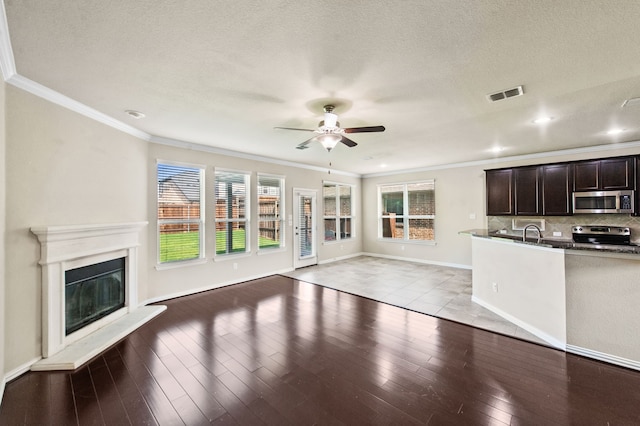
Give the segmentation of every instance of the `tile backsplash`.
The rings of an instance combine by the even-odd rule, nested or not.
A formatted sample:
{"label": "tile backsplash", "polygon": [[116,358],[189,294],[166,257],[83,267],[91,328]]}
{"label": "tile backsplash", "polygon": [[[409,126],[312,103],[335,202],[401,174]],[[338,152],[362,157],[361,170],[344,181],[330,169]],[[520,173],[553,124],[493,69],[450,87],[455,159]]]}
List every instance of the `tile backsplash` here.
{"label": "tile backsplash", "polygon": [[[636,243],[640,243],[640,217],[636,217],[623,214],[582,214],[584,215],[562,216],[535,216],[530,217],[516,216],[487,216],[487,228],[491,231],[505,229],[510,233],[520,234],[522,232],[512,230],[512,219],[517,218],[519,221],[528,219],[545,219],[545,229],[542,233],[543,237],[548,238],[553,238],[572,239],[572,233],[571,228],[575,225],[604,225],[626,227],[631,228],[631,240]],[[562,237],[553,237],[553,232],[562,232]]]}

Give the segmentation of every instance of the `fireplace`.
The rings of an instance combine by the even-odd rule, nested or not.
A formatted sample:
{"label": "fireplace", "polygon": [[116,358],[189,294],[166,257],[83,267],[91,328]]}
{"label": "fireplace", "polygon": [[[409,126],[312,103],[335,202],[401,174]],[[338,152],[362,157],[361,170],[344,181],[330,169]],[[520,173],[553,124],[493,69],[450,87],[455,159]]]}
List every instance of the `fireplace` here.
{"label": "fireplace", "polygon": [[78,366],[165,310],[165,306],[138,306],[138,260],[139,232],[148,222],[116,224],[32,227],[31,231],[37,236],[41,246],[42,288],[42,355],[44,359],[35,364],[31,369],[72,369]]}
{"label": "fireplace", "polygon": [[72,269],[65,271],[65,334],[68,335],[125,307],[125,257],[115,259],[79,268]]}

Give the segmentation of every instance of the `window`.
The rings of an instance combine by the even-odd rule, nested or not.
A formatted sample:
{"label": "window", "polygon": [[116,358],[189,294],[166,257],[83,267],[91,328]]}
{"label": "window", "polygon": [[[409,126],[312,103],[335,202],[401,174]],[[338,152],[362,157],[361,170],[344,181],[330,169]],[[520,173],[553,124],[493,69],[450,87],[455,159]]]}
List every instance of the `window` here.
{"label": "window", "polygon": [[283,195],[284,179],[280,177],[260,174],[258,174],[258,184],[257,188],[258,194],[258,250],[274,248],[279,248],[284,245],[283,232],[283,226],[284,200]]}
{"label": "window", "polygon": [[352,204],[352,187],[349,185],[345,185],[329,183],[324,183],[323,188],[324,220],[324,241],[328,241],[350,239],[352,236],[352,221],[353,217]]}
{"label": "window", "polygon": [[402,240],[434,241],[435,199],[435,188],[433,180],[421,182],[379,186],[380,213],[379,218],[379,237]]}
{"label": "window", "polygon": [[215,170],[215,197],[216,255],[247,252],[251,249],[248,244],[249,238],[248,214],[249,210],[249,177],[249,173]]}
{"label": "window", "polygon": [[204,234],[203,211],[204,207],[202,202],[204,170],[198,167],[189,167],[157,163],[157,175],[158,191],[157,195],[158,205],[158,263],[164,263],[204,258]]}

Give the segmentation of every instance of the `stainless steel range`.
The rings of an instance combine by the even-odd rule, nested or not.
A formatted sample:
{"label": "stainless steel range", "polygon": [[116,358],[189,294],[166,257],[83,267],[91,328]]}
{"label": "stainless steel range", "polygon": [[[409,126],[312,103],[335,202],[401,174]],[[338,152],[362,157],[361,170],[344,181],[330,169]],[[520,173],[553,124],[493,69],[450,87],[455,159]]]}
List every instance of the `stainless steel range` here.
{"label": "stainless steel range", "polygon": [[621,227],[597,225],[577,225],[572,227],[572,232],[574,243],[581,243],[597,245],[631,245],[631,232],[629,227]]}

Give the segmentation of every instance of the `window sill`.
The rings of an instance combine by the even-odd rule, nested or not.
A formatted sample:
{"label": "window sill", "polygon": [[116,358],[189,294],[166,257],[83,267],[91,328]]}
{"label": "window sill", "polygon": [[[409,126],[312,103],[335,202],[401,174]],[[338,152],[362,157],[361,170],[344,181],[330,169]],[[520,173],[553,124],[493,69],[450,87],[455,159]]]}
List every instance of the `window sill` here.
{"label": "window sill", "polygon": [[354,241],[355,240],[352,236],[351,238],[340,239],[332,240],[326,240],[321,243],[324,245],[332,245],[339,244],[350,243]]}
{"label": "window sill", "polygon": [[215,262],[227,261],[230,260],[247,257],[249,257],[253,254],[250,252],[243,252],[241,253],[223,254],[214,256],[212,260]]}
{"label": "window sill", "polygon": [[285,247],[279,247],[281,248],[273,249],[260,249],[257,251],[257,255],[259,256],[263,255],[267,255],[276,253],[280,253],[285,252],[287,251]]}
{"label": "window sill", "polygon": [[380,242],[400,244],[422,245],[427,246],[434,246],[438,243],[434,240],[405,240],[401,239],[381,238],[377,238],[377,241]]}
{"label": "window sill", "polygon": [[166,263],[156,264],[155,269],[159,271],[166,270],[174,269],[207,263],[207,258],[200,258],[198,259],[183,261],[179,261]]}

